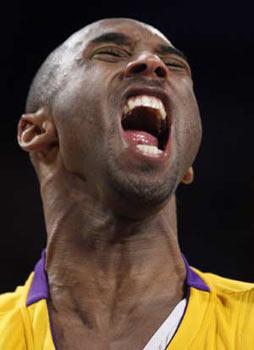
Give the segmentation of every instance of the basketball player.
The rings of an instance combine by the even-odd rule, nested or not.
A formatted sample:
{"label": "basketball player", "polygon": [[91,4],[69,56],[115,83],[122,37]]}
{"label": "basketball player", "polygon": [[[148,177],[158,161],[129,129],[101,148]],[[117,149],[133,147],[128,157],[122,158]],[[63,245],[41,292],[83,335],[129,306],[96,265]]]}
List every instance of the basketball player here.
{"label": "basketball player", "polygon": [[211,350],[254,349],[254,285],[227,279],[192,268],[181,253],[178,245],[176,211],[174,193],[180,182],[191,183],[193,178],[192,165],[199,149],[201,137],[201,125],[198,106],[193,91],[190,67],[184,55],[166,37],[153,27],[134,20],[121,18],[101,20],[86,27],[73,35],[52,53],[43,64],[33,82],[27,99],[26,112],[21,118],[18,127],[18,142],[22,149],[28,151],[39,180],[48,237],[46,249],[24,286],[18,287],[15,292],[0,296],[0,350],[54,350],[157,350],[161,349],[178,350]]}

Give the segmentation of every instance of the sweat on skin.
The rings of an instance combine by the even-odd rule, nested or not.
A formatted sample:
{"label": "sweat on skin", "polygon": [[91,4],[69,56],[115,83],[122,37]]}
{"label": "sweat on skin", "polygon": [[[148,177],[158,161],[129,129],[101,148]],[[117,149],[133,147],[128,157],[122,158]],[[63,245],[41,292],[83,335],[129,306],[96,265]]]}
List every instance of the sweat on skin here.
{"label": "sweat on skin", "polygon": [[[32,84],[27,101],[26,113],[21,117],[18,127],[18,141],[22,149],[28,152],[39,179],[47,232],[46,264],[50,293],[49,305],[52,311],[52,320],[57,343],[61,349],[81,349],[84,338],[88,349],[117,349],[130,350],[142,348],[171,312],[179,301],[185,297],[185,268],[178,243],[175,198],[174,193],[180,182],[191,183],[193,176],[192,165],[199,149],[201,138],[201,125],[199,111],[193,89],[190,67],[184,55],[172,45],[170,41],[155,28],[135,20],[122,18],[101,20],[87,26],[73,35],[52,53],[39,70]],[[166,118],[161,118],[165,111]]]}

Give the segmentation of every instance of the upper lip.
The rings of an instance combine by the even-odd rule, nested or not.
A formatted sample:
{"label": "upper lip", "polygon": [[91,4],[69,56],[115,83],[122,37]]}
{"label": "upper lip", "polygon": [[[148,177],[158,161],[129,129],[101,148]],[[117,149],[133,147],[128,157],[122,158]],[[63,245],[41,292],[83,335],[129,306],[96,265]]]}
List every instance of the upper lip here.
{"label": "upper lip", "polygon": [[125,91],[124,96],[124,105],[130,96],[131,97],[143,95],[152,96],[159,98],[162,102],[164,106],[167,116],[166,118],[167,122],[169,128],[172,122],[171,117],[171,107],[170,100],[168,95],[164,90],[157,88],[146,86],[138,86],[134,87],[132,86]]}

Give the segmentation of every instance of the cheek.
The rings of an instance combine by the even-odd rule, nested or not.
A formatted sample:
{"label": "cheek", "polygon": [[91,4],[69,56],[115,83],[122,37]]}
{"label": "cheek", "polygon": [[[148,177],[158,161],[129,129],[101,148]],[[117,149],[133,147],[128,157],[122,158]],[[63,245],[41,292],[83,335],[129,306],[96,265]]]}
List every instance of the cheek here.
{"label": "cheek", "polygon": [[186,135],[185,139],[188,147],[196,149],[199,147],[201,139],[202,131],[202,129],[199,109],[195,98],[194,94],[190,94],[187,99],[186,102],[186,106],[185,117],[182,124],[182,128],[184,132]]}
{"label": "cheek", "polygon": [[57,98],[54,110],[54,114],[59,140],[59,149],[65,168],[70,171],[75,172],[84,172],[84,166],[88,163],[92,153],[97,149],[98,139],[100,136],[102,127],[100,117],[100,97],[97,90],[97,97],[92,89],[88,89],[87,85],[83,82],[78,82],[76,81],[73,87],[71,83]]}
{"label": "cheek", "polygon": [[186,165],[186,167],[190,166],[193,162],[196,156],[201,142],[202,132],[202,128],[199,109],[197,103],[196,99],[191,86],[189,84],[185,84],[179,93],[177,99],[176,107],[177,113],[176,121],[177,125],[178,133],[177,131],[178,136],[179,152],[179,157],[181,157]]}
{"label": "cheek", "polygon": [[73,118],[72,120],[66,120],[63,122],[61,122],[61,126],[59,129],[59,151],[63,162],[66,169],[72,172],[77,172],[79,165],[85,161],[84,157],[85,158],[88,151],[88,146],[89,140],[87,136],[87,128],[85,123],[80,123],[77,119]]}
{"label": "cheek", "polygon": [[69,171],[80,175],[87,178],[90,176],[95,178],[95,172],[100,173],[108,153],[107,152],[109,146],[107,136],[113,131],[112,122],[110,119],[110,111],[107,103],[105,88],[106,82],[103,83],[94,76],[92,78],[90,73],[85,82],[82,77],[77,77],[67,84],[57,97],[54,106],[54,115],[59,139],[60,155],[65,168]]}
{"label": "cheek", "polygon": [[100,143],[100,139],[98,133],[90,123],[81,123],[77,120],[75,120],[70,123],[65,123],[61,126],[59,141],[59,149],[60,155],[64,168],[68,171],[77,175],[84,179],[93,179],[100,173],[99,168],[104,164],[105,154],[103,153],[103,149]]}

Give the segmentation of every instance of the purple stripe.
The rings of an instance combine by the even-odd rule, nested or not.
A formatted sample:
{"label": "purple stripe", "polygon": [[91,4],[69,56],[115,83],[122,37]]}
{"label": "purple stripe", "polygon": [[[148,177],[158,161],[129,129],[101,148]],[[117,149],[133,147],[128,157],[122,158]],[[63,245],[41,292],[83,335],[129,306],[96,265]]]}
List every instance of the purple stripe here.
{"label": "purple stripe", "polygon": [[45,268],[46,253],[45,250],[42,253],[41,258],[37,263],[34,270],[34,275],[32,283],[29,292],[26,304],[26,306],[29,306],[34,303],[42,299],[46,299],[47,301],[47,306],[49,318],[50,327],[52,339],[56,350],[58,350],[58,349],[54,332],[53,325],[52,316],[49,303],[48,301],[49,297],[49,292],[47,274]]}
{"label": "purple stripe", "polygon": [[34,270],[34,274],[33,279],[28,295],[26,303],[26,306],[29,306],[34,303],[42,299],[48,299],[49,295],[47,276],[45,269],[45,249],[42,253],[41,258],[37,263]]}
{"label": "purple stripe", "polygon": [[186,283],[188,287],[193,287],[200,290],[208,292],[210,292],[210,288],[207,285],[195,271],[191,268],[183,254],[182,255],[183,261],[184,261],[187,273],[186,279]]}
{"label": "purple stripe", "polygon": [[[49,295],[49,292],[47,276],[45,269],[45,254],[46,256],[45,249],[42,253],[41,259],[38,262],[35,267],[33,280],[29,291],[27,300],[26,305],[28,306],[42,299],[48,299]],[[186,285],[189,287],[193,287],[200,290],[210,292],[210,288],[207,285],[195,271],[191,268],[186,259],[182,254],[183,261],[184,261],[187,273],[186,280]]]}

